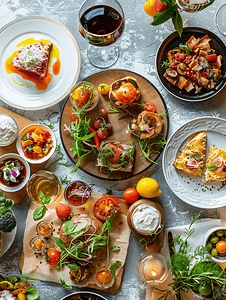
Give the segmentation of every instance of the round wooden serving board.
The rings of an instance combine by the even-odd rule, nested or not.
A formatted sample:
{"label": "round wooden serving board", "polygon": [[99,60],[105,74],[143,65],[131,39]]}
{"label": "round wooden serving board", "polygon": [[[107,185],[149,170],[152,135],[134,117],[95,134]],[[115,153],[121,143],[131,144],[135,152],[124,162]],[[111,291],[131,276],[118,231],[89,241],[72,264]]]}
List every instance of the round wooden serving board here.
{"label": "round wooden serving board", "polygon": [[[87,81],[93,84],[97,88],[99,84],[104,83],[108,84],[109,86],[115,81],[124,77],[130,76],[135,78],[139,83],[141,90],[141,95],[138,101],[138,104],[152,102],[157,106],[156,113],[164,113],[167,110],[166,105],[162,97],[155,87],[146,79],[140,75],[129,71],[121,70],[107,70],[95,74],[85,79]],[[96,166],[97,160],[97,154],[93,153],[86,156],[82,161],[80,165],[80,169],[92,176],[94,176],[99,179],[112,180],[126,179],[137,175],[145,170],[153,164],[143,157],[138,143],[135,143],[135,156],[133,172],[111,172],[108,176],[108,172],[100,172],[100,168]],[[123,144],[129,145],[131,142],[131,134],[128,130],[128,124],[132,117],[131,114],[119,119],[119,114],[114,114],[110,113],[108,117],[109,122],[111,122],[113,126],[112,133],[108,136],[107,140],[112,141],[116,140]],[[66,152],[73,162],[76,164],[77,158],[73,159],[71,148],[73,139],[68,131],[64,131],[64,124],[69,126],[72,120],[65,107],[72,107],[69,98],[65,103],[60,116],[60,134],[63,146]],[[108,105],[111,104],[108,95],[100,95],[100,99],[99,103],[95,109],[87,113],[87,118],[91,118],[90,125],[93,128],[93,123],[98,114],[98,110],[101,108],[109,109]],[[168,118],[163,114],[162,116],[163,127],[162,133],[165,139],[168,133]],[[140,105],[132,105],[132,107],[128,109],[135,114],[140,114]],[[151,153],[150,158],[155,161],[158,158],[159,154]],[[136,141],[139,140],[132,134],[132,138]]]}

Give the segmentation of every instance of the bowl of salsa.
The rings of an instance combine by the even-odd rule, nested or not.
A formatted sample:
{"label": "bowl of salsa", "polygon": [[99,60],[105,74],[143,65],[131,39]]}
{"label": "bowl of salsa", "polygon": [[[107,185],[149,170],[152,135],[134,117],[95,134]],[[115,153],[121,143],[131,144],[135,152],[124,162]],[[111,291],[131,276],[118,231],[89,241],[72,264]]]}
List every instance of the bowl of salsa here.
{"label": "bowl of salsa", "polygon": [[27,183],[29,179],[30,175],[30,167],[26,160],[24,158],[17,154],[13,153],[7,153],[9,154],[2,155],[0,158],[0,189],[6,192],[15,192],[23,188]]}
{"label": "bowl of salsa", "polygon": [[64,192],[64,196],[66,201],[70,206],[79,208],[85,206],[89,201],[91,196],[92,188],[86,183],[82,181],[73,181],[67,185]]}

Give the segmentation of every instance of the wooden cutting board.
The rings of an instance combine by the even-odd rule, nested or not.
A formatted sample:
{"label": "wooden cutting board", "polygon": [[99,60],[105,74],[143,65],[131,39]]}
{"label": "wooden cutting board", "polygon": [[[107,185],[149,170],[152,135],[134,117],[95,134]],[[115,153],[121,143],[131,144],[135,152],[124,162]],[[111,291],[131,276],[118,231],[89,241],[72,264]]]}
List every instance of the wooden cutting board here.
{"label": "wooden cutting board", "polygon": [[[6,107],[0,106],[0,114],[6,114],[14,118],[17,123],[19,129],[19,133],[26,125],[36,123],[14,112],[7,108]],[[26,190],[26,186],[20,190],[16,192],[10,193],[12,192],[4,192],[6,198],[9,198],[15,201],[15,204],[19,204],[23,199],[27,193]],[[0,156],[1,156],[8,153],[16,153],[18,154],[16,147],[16,140],[15,142],[8,146],[4,147],[0,147]],[[43,168],[47,161],[46,162],[39,164],[29,164],[31,169],[31,174],[35,173]]]}

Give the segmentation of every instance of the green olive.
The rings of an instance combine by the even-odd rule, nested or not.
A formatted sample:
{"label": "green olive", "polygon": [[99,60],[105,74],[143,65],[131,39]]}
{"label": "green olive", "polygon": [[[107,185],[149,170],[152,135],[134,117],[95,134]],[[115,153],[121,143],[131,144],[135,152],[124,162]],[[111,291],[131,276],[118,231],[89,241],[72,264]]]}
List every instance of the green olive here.
{"label": "green olive", "polygon": [[211,242],[209,241],[208,241],[206,246],[208,251],[210,251],[211,250],[213,246]]}
{"label": "green olive", "polygon": [[206,296],[210,295],[212,290],[211,291],[211,287],[208,283],[204,283],[200,285],[199,288],[199,292],[201,295]]}
{"label": "green olive", "polygon": [[210,238],[210,242],[213,244],[215,244],[219,241],[219,237],[215,235]]}
{"label": "green olive", "polygon": [[226,256],[226,252],[224,253],[219,253],[217,254],[221,257],[225,257]]}
{"label": "green olive", "polygon": [[218,237],[222,237],[224,235],[224,231],[222,230],[218,230],[216,233]]}
{"label": "green olive", "polygon": [[212,257],[217,257],[218,255],[218,250],[217,252],[216,248],[212,248],[211,253]]}
{"label": "green olive", "polygon": [[223,230],[225,237],[226,235],[226,230]]}

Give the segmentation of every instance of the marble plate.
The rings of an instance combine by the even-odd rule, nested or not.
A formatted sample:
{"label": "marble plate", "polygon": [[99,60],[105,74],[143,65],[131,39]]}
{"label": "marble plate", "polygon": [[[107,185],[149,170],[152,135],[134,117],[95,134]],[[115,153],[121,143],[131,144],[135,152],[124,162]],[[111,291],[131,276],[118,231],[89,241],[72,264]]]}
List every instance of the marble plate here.
{"label": "marble plate", "polygon": [[[0,87],[1,85],[0,94],[1,100],[13,107],[25,110],[34,110],[48,108],[64,99],[76,82],[79,75],[81,64],[81,59],[79,47],[73,35],[60,23],[52,19],[39,16],[30,16],[17,19],[9,23],[0,29]],[[54,75],[48,87],[45,91],[37,90],[35,84],[23,79],[19,74],[9,74],[6,72],[5,65],[7,58],[11,56],[13,52],[19,49],[16,45],[29,38],[33,38],[37,40],[46,39],[50,41],[58,48],[60,55],[61,68],[58,76]],[[52,67],[54,62],[54,58],[49,69],[50,73],[53,74]]]}
{"label": "marble plate", "polygon": [[173,192],[183,201],[193,206],[205,209],[219,208],[226,205],[226,185],[221,189],[221,182],[204,184],[204,177],[191,176],[176,169],[172,164],[176,158],[183,149],[188,141],[195,136],[196,133],[205,130],[207,131],[207,147],[206,160],[208,157],[208,150],[209,146],[215,146],[221,149],[226,149],[226,120],[214,117],[203,117],[201,118],[194,119],[184,124],[174,132],[168,141],[163,154],[163,171],[166,181]]}
{"label": "marble plate", "polygon": [[[11,246],[15,238],[17,230],[17,225],[13,230],[12,232],[6,233],[2,233],[3,235],[3,239],[2,250],[0,252],[0,257],[2,257],[8,250]],[[12,212],[11,208],[10,211]]]}

